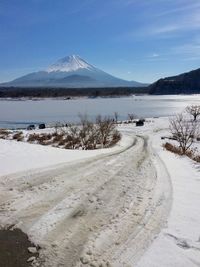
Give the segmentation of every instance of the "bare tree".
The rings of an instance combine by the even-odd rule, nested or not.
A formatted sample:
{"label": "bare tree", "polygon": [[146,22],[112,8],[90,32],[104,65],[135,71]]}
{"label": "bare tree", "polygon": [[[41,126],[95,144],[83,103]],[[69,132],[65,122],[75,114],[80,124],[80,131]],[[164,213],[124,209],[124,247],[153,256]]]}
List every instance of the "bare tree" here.
{"label": "bare tree", "polygon": [[113,121],[110,117],[106,117],[102,118],[103,117],[99,115],[98,117],[97,115],[96,122],[98,135],[99,141],[101,145],[101,147],[104,147],[109,144],[109,139],[113,133],[113,132],[115,129],[115,125]]}
{"label": "bare tree", "polygon": [[130,120],[132,121],[137,118],[137,116],[136,115],[131,113],[132,114],[128,114],[129,121]]}
{"label": "bare tree", "polygon": [[68,130],[68,134],[67,139],[68,137],[69,144],[72,149],[76,149],[74,148],[79,147],[80,143],[79,128],[76,126],[70,125]]}
{"label": "bare tree", "polygon": [[97,130],[95,124],[89,120],[87,115],[86,114],[84,115],[79,115],[79,116],[81,123],[80,127],[79,136],[81,140],[81,144],[83,149],[95,149],[96,147],[96,140]]}
{"label": "bare tree", "polygon": [[119,116],[118,112],[114,112],[114,117],[116,124],[118,122],[118,118]]}
{"label": "bare tree", "polygon": [[56,135],[58,132],[59,124],[56,122],[54,126],[55,131]]}
{"label": "bare tree", "polygon": [[195,137],[197,133],[197,125],[194,121],[190,121],[181,113],[182,114],[177,114],[174,118],[170,119],[170,130],[173,136],[179,144],[180,148],[181,148],[182,154],[185,154],[189,148],[190,148],[194,141]]}
{"label": "bare tree", "polygon": [[198,116],[200,115],[200,105],[193,105],[186,107],[186,112],[191,115],[193,116],[193,120],[196,121]]}
{"label": "bare tree", "polygon": [[60,122],[56,122],[54,126],[55,132],[57,135],[59,130],[62,126],[62,124]]}

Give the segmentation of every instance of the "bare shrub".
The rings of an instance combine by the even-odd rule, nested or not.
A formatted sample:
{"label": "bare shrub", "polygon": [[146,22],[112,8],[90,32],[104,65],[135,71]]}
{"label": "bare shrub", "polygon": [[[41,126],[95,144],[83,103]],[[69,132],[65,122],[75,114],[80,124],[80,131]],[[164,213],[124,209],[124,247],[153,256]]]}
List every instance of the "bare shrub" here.
{"label": "bare shrub", "polygon": [[22,141],[24,137],[23,136],[23,132],[18,132],[14,134],[12,138],[17,141]]}
{"label": "bare shrub", "polygon": [[67,134],[67,131],[66,126],[62,126],[64,127],[60,127],[59,132],[60,134],[65,135]]}
{"label": "bare shrub", "polygon": [[11,134],[10,133],[8,130],[4,129],[0,129],[0,138],[4,139],[9,138],[7,137]]}
{"label": "bare shrub", "polygon": [[81,123],[79,132],[79,136],[81,143],[82,148],[85,149],[94,149],[96,148],[97,138],[97,128],[93,122],[89,121],[87,115],[81,116],[83,115],[79,115]]}
{"label": "bare shrub", "polygon": [[46,145],[48,140],[52,139],[51,138],[47,133],[47,135],[45,134],[41,134],[37,136],[36,140],[39,144]]}
{"label": "bare shrub", "polygon": [[59,141],[63,140],[63,138],[64,134],[60,134],[56,133],[58,134],[54,135],[53,140],[54,143],[61,142]]}
{"label": "bare shrub", "polygon": [[48,133],[50,134],[44,134],[46,138],[46,140],[51,140],[52,138],[52,134]]}
{"label": "bare shrub", "polygon": [[79,134],[79,128],[76,126],[70,125],[68,130],[68,134],[67,139],[71,139],[72,140],[68,142],[68,146],[69,148],[73,149],[77,148],[81,146],[81,142]]}
{"label": "bare shrub", "polygon": [[120,133],[116,129],[116,125],[112,118],[108,117],[104,117],[98,116],[96,119],[96,124],[88,119],[87,115],[79,115],[80,121],[80,125],[69,125],[67,129],[64,127],[57,129],[51,134],[29,134],[27,141],[30,142],[35,142],[43,145],[52,144],[56,146],[61,146],[68,149],[95,149],[101,147],[108,147],[115,144],[119,141],[121,137]]}
{"label": "bare shrub", "polygon": [[48,134],[42,133],[44,134],[39,134],[33,133],[35,134],[30,134],[28,137],[27,142],[33,143],[33,142],[43,145],[49,145],[53,143],[52,138],[53,135],[52,134]]}
{"label": "bare shrub", "polygon": [[121,138],[121,134],[116,130],[117,131],[114,131],[112,135],[112,139],[110,143],[110,146],[112,146],[116,144]]}
{"label": "bare shrub", "polygon": [[97,116],[96,120],[96,124],[88,119],[87,115],[79,115],[80,121],[80,125],[78,126],[74,125],[74,126],[70,125],[68,131],[68,135],[67,135],[65,140],[66,140],[65,148],[69,148],[73,149],[75,148],[90,149],[95,149],[99,147],[108,147],[115,144],[115,143],[119,141],[120,137],[119,133],[116,129],[115,123],[112,118],[106,117],[102,118],[101,116]]}
{"label": "bare shrub", "polygon": [[58,143],[58,146],[64,146],[66,144],[66,140],[65,139],[61,139]]}
{"label": "bare shrub", "polygon": [[73,142],[73,139],[79,138],[79,130],[78,126],[74,125],[75,126],[71,125],[70,124],[68,131],[68,135],[71,136]]}
{"label": "bare shrub", "polygon": [[4,134],[8,135],[10,132],[8,130],[4,129],[0,129],[0,134]]}
{"label": "bare shrub", "polygon": [[194,141],[195,137],[197,133],[197,123],[196,125],[195,121],[189,121],[183,114],[179,114],[174,117],[175,118],[170,119],[170,130],[172,134],[175,139],[179,144],[180,149],[181,147],[182,154],[185,154],[188,149],[190,148]]}
{"label": "bare shrub", "polygon": [[120,135],[119,131],[115,130],[113,133],[112,137],[113,141],[118,142],[121,138],[121,133]]}
{"label": "bare shrub", "polygon": [[193,160],[199,163],[200,163],[200,155],[194,155]]}
{"label": "bare shrub", "polygon": [[41,145],[48,145],[50,144],[46,141],[44,140],[40,140],[37,142]]}
{"label": "bare shrub", "polygon": [[58,133],[58,131],[62,126],[62,124],[58,122],[56,122],[54,126],[55,132],[56,133]]}
{"label": "bare shrub", "polygon": [[115,125],[113,121],[110,117],[104,117],[103,119],[101,115],[98,115],[96,119],[97,128],[98,136],[98,140],[101,145],[102,148],[105,147],[109,146],[109,141],[111,141],[111,136],[116,128],[115,129]]}
{"label": "bare shrub", "polygon": [[[163,144],[163,147],[167,150],[173,153],[180,155],[182,155],[182,149],[179,147],[167,142],[168,143]],[[193,149],[188,149],[185,153],[186,156],[195,161],[199,163],[200,161],[200,155],[196,153],[197,152]]]}
{"label": "bare shrub", "polygon": [[163,147],[167,150],[176,154],[181,155],[182,155],[182,151],[181,148],[170,143],[166,142],[167,143],[163,144]]}
{"label": "bare shrub", "polygon": [[57,136],[59,134],[55,131],[50,135],[53,137]]}
{"label": "bare shrub", "polygon": [[27,141],[32,143],[33,142],[34,142],[39,140],[39,134],[37,134],[33,133],[35,134],[30,134],[28,137]]}
{"label": "bare shrub", "polygon": [[128,118],[131,122],[135,119],[137,119],[137,116],[135,114],[131,113],[129,115],[128,113]]}
{"label": "bare shrub", "polygon": [[66,142],[71,142],[73,140],[72,136],[68,134],[65,138]]}
{"label": "bare shrub", "polygon": [[200,116],[200,105],[193,105],[186,107],[186,112],[192,116],[193,116],[193,120],[196,121],[198,116]]}
{"label": "bare shrub", "polygon": [[66,149],[71,149],[72,148],[72,144],[69,142],[67,142],[64,147]]}
{"label": "bare shrub", "polygon": [[114,112],[114,117],[116,124],[118,121],[119,116],[118,112]]}

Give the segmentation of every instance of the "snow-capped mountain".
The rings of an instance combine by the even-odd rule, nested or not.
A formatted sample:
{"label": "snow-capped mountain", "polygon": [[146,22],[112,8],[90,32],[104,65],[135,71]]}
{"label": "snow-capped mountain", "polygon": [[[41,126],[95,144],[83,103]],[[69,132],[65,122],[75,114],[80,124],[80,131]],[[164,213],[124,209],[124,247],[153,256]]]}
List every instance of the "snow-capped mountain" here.
{"label": "snow-capped mountain", "polygon": [[58,61],[47,68],[47,72],[53,72],[57,71],[66,72],[70,72],[75,71],[79,69],[86,69],[91,70],[95,68],[93,66],[89,64],[78,56],[77,55],[73,55],[71,56],[67,56],[59,60]]}
{"label": "snow-capped mountain", "polygon": [[10,86],[33,87],[62,87],[71,88],[75,87],[79,88],[92,87],[102,87],[139,86],[143,86],[145,85],[134,81],[128,81],[121,79],[115,77],[99,69],[88,63],[77,55],[71,55],[58,60],[57,62],[49,66],[46,70],[42,71],[35,72],[21,77],[5,84],[2,85],[6,86]]}

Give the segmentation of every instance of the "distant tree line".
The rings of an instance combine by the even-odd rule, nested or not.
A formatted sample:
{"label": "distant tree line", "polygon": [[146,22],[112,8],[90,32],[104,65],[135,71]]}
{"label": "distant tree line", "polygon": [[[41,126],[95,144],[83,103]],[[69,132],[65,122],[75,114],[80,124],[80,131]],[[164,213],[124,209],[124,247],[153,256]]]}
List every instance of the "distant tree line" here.
{"label": "distant tree line", "polygon": [[44,87],[38,88],[32,88],[12,87],[0,87],[0,98],[11,97],[15,98],[20,97],[36,97],[40,98],[51,97],[77,97],[81,96],[96,97],[120,96],[127,96],[133,94],[145,94],[149,92],[149,91],[148,87],[119,87],[91,88],[48,88]]}

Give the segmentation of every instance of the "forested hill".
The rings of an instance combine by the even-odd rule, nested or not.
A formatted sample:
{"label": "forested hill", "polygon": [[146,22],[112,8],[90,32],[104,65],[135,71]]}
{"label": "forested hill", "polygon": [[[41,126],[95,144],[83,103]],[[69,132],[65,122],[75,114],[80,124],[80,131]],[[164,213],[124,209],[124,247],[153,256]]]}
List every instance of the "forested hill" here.
{"label": "forested hill", "polygon": [[160,79],[156,82],[149,86],[150,91],[149,89],[150,94],[156,94],[160,95],[171,94],[191,94],[200,93],[200,69],[198,69],[192,71],[175,76],[164,78],[165,79]]}

